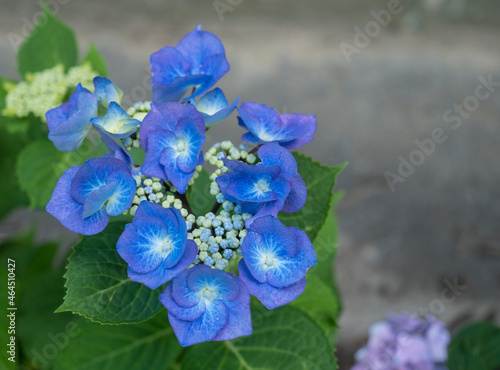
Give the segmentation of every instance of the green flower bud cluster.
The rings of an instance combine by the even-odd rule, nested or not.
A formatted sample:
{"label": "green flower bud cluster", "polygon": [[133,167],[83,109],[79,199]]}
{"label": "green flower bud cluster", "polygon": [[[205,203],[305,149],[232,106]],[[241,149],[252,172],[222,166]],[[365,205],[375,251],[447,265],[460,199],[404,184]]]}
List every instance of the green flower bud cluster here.
{"label": "green flower bud cluster", "polygon": [[135,181],[136,179],[137,186],[136,193],[131,208],[124,213],[125,214],[131,213],[130,215],[134,216],[139,204],[143,201],[150,201],[154,203],[161,204],[165,207],[164,203],[169,196],[165,186],[162,179],[154,177],[149,177],[140,173],[134,176]]}
{"label": "green flower bud cluster", "polygon": [[61,105],[76,86],[80,83],[93,92],[93,78],[98,75],[91,68],[89,64],[84,64],[71,68],[66,74],[62,65],[59,65],[50,69],[26,75],[25,80],[17,84],[8,84],[5,86],[8,93],[5,99],[6,106],[1,113],[6,116],[13,117],[27,117],[33,115],[41,119],[45,122],[45,113],[49,110]]}

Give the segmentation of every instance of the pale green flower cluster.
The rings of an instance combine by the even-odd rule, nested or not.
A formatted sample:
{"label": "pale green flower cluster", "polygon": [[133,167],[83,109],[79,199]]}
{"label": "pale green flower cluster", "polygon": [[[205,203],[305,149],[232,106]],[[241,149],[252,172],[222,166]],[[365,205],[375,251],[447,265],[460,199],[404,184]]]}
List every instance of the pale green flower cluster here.
{"label": "pale green flower cluster", "polygon": [[1,113],[6,116],[15,117],[27,117],[31,114],[42,119],[45,123],[45,113],[49,110],[61,105],[76,86],[80,83],[86,88],[93,91],[93,78],[97,76],[88,63],[70,69],[65,74],[63,66],[59,65],[53,68],[31,74],[26,74],[26,80],[14,85],[10,85],[6,86],[9,91],[6,97],[6,107]]}

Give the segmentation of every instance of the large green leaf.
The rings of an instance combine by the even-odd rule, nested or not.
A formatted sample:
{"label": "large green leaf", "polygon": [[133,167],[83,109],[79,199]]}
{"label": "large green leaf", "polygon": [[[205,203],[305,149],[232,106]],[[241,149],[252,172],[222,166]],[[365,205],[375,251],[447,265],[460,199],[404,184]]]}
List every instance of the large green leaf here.
{"label": "large green leaf", "polygon": [[210,194],[210,187],[211,181],[209,178],[209,174],[204,168],[200,173],[198,178],[195,181],[193,185],[189,187],[187,197],[188,195],[188,201],[194,214],[197,216],[204,215],[210,211],[214,205],[216,201],[214,196]]}
{"label": "large green leaf", "polygon": [[484,322],[480,322],[471,325],[460,331],[453,340],[449,347],[448,369],[452,370],[498,370],[500,367],[500,328],[490,323]]}
{"label": "large green leaf", "polygon": [[345,164],[338,165],[334,167],[330,167],[324,166],[303,155],[295,153],[294,155],[297,161],[298,171],[306,183],[307,189],[307,200],[304,206],[300,211],[293,213],[288,213],[280,212],[279,218],[285,225],[297,227],[305,231],[311,240],[315,240],[317,234],[323,225],[330,209],[330,202],[332,190],[335,184],[336,177],[345,166]]}
{"label": "large green leaf", "polygon": [[142,284],[131,281],[127,276],[127,264],[118,254],[116,250],[116,243],[124,228],[124,223],[114,221],[102,233],[85,238],[73,248],[65,276],[67,292],[62,305],[58,308],[58,312],[69,311],[76,313],[97,322],[109,324],[136,323],[148,320],[159,312],[163,307],[158,299],[162,291],[162,287],[152,290]]}
{"label": "large green leaf", "polygon": [[27,73],[32,73],[42,71],[53,67],[57,65],[63,65],[66,70],[72,66],[76,65],[78,57],[78,51],[76,39],[72,30],[66,25],[54,16],[46,6],[42,6],[44,15],[40,18],[40,22],[35,25],[31,33],[21,45],[17,56],[19,73],[24,78]]}
{"label": "large green leaf", "polygon": [[210,370],[215,369],[226,370],[246,369],[273,370],[280,369],[293,370],[297,369],[332,370],[336,369],[336,361],[333,353],[333,349],[323,332],[308,316],[300,311],[290,307],[284,307],[271,311],[253,304],[252,309],[254,328],[252,335],[230,341],[202,343],[191,347],[184,357],[182,370]]}
{"label": "large green leaf", "polygon": [[77,151],[68,153],[58,151],[50,141],[45,139],[29,143],[21,152],[17,160],[16,171],[17,177],[21,187],[29,196],[31,208],[44,208],[49,201],[56,184],[58,180],[67,169],[73,166],[83,164],[87,159],[100,156],[106,153],[106,149],[102,143],[95,141],[85,140],[81,147]]}
{"label": "large green leaf", "polygon": [[104,77],[107,76],[107,67],[106,62],[97,49],[94,43],[91,43],[89,50],[86,56],[83,61],[83,63],[89,63],[93,71],[97,72],[99,75]]}
{"label": "large green leaf", "polygon": [[335,334],[337,327],[337,320],[340,309],[339,298],[333,289],[326,284],[316,275],[312,274],[308,274],[306,287],[304,291],[295,301],[291,302],[291,305],[302,310],[311,316],[320,327],[324,329],[332,344],[335,338]]}
{"label": "large green leaf", "polygon": [[119,370],[123,369],[132,370],[143,370],[147,369],[166,370],[175,362],[181,350],[173,331],[168,322],[166,311],[166,310],[151,320],[135,325],[106,326],[93,323],[83,323],[80,327],[81,331],[75,338],[70,341],[68,346],[64,348],[56,359],[54,369],[59,370]]}

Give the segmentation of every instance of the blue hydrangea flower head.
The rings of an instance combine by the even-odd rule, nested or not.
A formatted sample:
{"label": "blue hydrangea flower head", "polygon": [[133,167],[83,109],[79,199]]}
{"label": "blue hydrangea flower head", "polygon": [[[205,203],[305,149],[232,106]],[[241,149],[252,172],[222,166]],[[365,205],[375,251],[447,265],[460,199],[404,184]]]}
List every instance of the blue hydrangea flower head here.
{"label": "blue hydrangea flower head", "polygon": [[316,264],[316,255],[313,247],[305,232],[293,227],[286,227],[276,218],[272,216],[266,216],[257,219],[253,222],[241,246],[243,258],[238,264],[239,276],[248,288],[250,293],[260,300],[265,307],[272,309],[287,304],[299,296],[304,290],[306,282],[305,276],[308,269]]}
{"label": "blue hydrangea flower head", "polygon": [[191,101],[202,115],[206,126],[209,127],[214,125],[222,121],[230,115],[234,110],[239,102],[239,97],[230,105],[221,89],[215,88],[201,97],[196,105],[194,100]]}
{"label": "blue hydrangea flower head", "polygon": [[370,370],[376,368],[382,368],[390,370],[409,369],[420,369],[427,370],[444,369],[447,358],[447,347],[450,341],[450,336],[443,323],[432,316],[428,316],[424,318],[406,314],[390,315],[385,321],[374,324],[370,329],[370,335],[367,345],[359,350],[355,355],[357,363],[351,370]]}
{"label": "blue hydrangea flower head", "polygon": [[172,207],[167,209],[157,204],[143,200],[137,209],[132,223],[126,225],[125,230],[120,237],[117,244],[117,250],[120,255],[129,265],[128,276],[133,281],[140,282],[152,289],[156,288],[169,281],[186,269],[195,259],[198,251],[196,243],[192,240],[188,240],[185,220],[179,210]]}
{"label": "blue hydrangea flower head", "polygon": [[216,341],[229,340],[251,334],[252,330],[250,307],[250,296],[247,288],[239,278],[229,273],[203,265],[197,265],[179,274],[167,287],[160,297],[160,301],[167,308],[170,323],[181,345],[187,346],[206,341]]}
{"label": "blue hydrangea flower head", "polygon": [[48,137],[59,151],[70,152],[77,150],[93,126],[89,120],[97,115],[97,98],[88,90],[78,84],[74,92],[70,97],[68,102],[63,103],[62,105],[47,112],[46,117],[49,130]]}
{"label": "blue hydrangea flower head", "polygon": [[205,162],[201,149],[206,139],[205,134],[205,127],[203,118],[193,105],[189,104],[185,105],[173,102],[166,103],[152,103],[152,109],[143,120],[140,129],[141,146],[146,150],[146,156],[141,171],[147,175],[166,179],[172,183],[180,193],[185,193],[188,183],[195,171],[196,166]]}
{"label": "blue hydrangea flower head", "polygon": [[119,104],[113,101],[109,104],[106,115],[103,117],[95,117],[90,120],[93,125],[98,128],[104,133],[114,138],[121,139],[125,138],[133,134],[137,130],[137,126],[139,126],[140,122],[139,120],[131,118]]}
{"label": "blue hydrangea flower head", "polygon": [[100,106],[106,109],[111,102],[115,102],[120,105],[123,94],[123,91],[116,86],[110,79],[104,77],[98,76],[93,79],[94,87],[94,95],[98,98],[98,102]]}
{"label": "blue hydrangea flower head", "polygon": [[305,203],[307,195],[307,188],[302,178],[297,172],[297,164],[295,159],[289,151],[277,143],[270,143],[259,147],[258,154],[262,161],[255,165],[249,165],[239,161],[224,159],[224,163],[230,171],[217,177],[216,181],[220,188],[221,192],[227,200],[242,205],[243,212],[255,215],[245,220],[245,224],[248,228],[256,218],[268,215],[277,216],[278,212],[282,210],[289,213],[298,211]]}
{"label": "blue hydrangea flower head", "polygon": [[313,136],[316,131],[316,120],[314,115],[294,114],[279,114],[275,109],[252,102],[245,102],[237,109],[240,115],[239,120],[239,125],[250,131],[242,136],[243,141],[254,144],[262,144],[270,142],[278,142],[284,147],[290,150],[295,149],[304,145],[313,140]]}
{"label": "blue hydrangea flower head", "polygon": [[189,89],[194,88],[194,92],[183,100],[185,101],[200,96],[207,91],[225,74],[229,71],[229,65],[226,58],[223,44],[214,34],[202,30],[200,25],[183,37],[176,47],[167,46],[150,56],[151,65],[153,90],[153,101],[157,102],[178,101],[184,96]]}
{"label": "blue hydrangea flower head", "polygon": [[96,234],[104,230],[109,220],[109,216],[117,216],[121,214],[131,206],[136,190],[136,182],[133,177],[130,168],[121,160],[114,158],[95,158],[87,161],[81,166],[76,166],[66,170],[57,183],[51,198],[46,207],[47,212],[57,218],[65,227],[74,232],[86,235]]}

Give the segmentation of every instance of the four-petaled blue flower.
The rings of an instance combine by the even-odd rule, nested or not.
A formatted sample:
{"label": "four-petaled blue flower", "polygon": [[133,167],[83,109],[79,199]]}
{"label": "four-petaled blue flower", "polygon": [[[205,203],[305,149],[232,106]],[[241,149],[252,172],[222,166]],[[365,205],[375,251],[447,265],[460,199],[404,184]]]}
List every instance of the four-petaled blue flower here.
{"label": "four-petaled blue flower", "polygon": [[60,221],[65,227],[74,232],[86,235],[96,234],[104,230],[109,220],[109,216],[119,216],[131,206],[136,190],[136,183],[127,164],[121,160],[114,158],[95,158],[87,161],[81,166],[76,166],[66,170],[57,183],[51,198],[45,209]]}
{"label": "four-petaled blue flower", "polygon": [[125,138],[131,135],[136,131],[137,127],[141,122],[130,117],[119,104],[113,101],[109,105],[106,115],[103,117],[95,117],[90,120],[93,125],[98,128],[104,133],[114,138],[121,139]]}
{"label": "four-petaled blue flower", "polygon": [[230,172],[217,177],[216,181],[227,200],[242,205],[243,211],[255,215],[245,220],[247,228],[256,218],[268,215],[276,216],[280,210],[291,213],[297,211],[304,206],[307,195],[307,188],[302,178],[297,172],[297,162],[291,153],[277,143],[268,143],[259,148],[258,154],[262,161],[256,165],[248,165],[239,161],[224,159],[224,163]]}
{"label": "four-petaled blue flower", "polygon": [[211,88],[229,69],[229,65],[226,59],[224,47],[220,39],[210,32],[202,31],[200,24],[191,32],[184,36],[176,47],[167,46],[150,56],[152,76],[153,101],[158,102],[177,101],[183,97],[189,88],[194,88],[192,94],[184,99],[184,101],[200,96]]}
{"label": "four-petaled blue flower", "polygon": [[139,206],[132,223],[125,226],[125,230],[120,237],[117,244],[117,250],[121,257],[129,264],[128,275],[132,281],[140,282],[152,289],[156,288],[169,281],[183,271],[195,260],[198,250],[196,243],[192,240],[187,240],[186,222],[180,211],[172,207],[167,209],[159,205],[144,200]]}
{"label": "four-petaled blue flower", "polygon": [[110,79],[104,77],[98,76],[93,79],[94,87],[94,93],[98,100],[99,105],[105,109],[109,106],[111,102],[116,102],[120,105],[123,94],[122,90],[117,87]]}
{"label": "four-petaled blue flower", "polygon": [[239,102],[239,97],[230,105],[221,89],[216,88],[201,97],[196,105],[193,99],[192,102],[196,106],[197,110],[201,113],[204,119],[206,127],[212,126],[228,117],[234,110]]}
{"label": "four-petaled blue flower", "polygon": [[238,265],[239,276],[248,288],[250,293],[259,299],[267,308],[272,309],[291,302],[303,292],[306,284],[305,276],[308,269],[316,264],[316,255],[313,247],[305,232],[295,227],[286,227],[276,218],[272,216],[265,216],[254,221],[249,229],[247,236],[243,239],[242,248],[243,258]]}
{"label": "four-petaled blue flower", "polygon": [[250,335],[252,331],[250,308],[250,296],[247,288],[240,279],[229,273],[203,265],[198,265],[183,272],[174,279],[160,296],[160,300],[167,309],[170,323],[181,345],[187,346],[206,341],[215,341],[230,340],[241,336]]}
{"label": "four-petaled blue flower", "polygon": [[142,174],[166,179],[172,183],[180,193],[185,193],[188,183],[195,171],[196,166],[204,163],[204,158],[201,149],[206,139],[204,121],[201,115],[192,104],[183,105],[174,102],[166,103],[152,103],[152,109],[143,120],[140,129],[141,146],[146,150],[146,156],[141,170]]}
{"label": "four-petaled blue flower", "polygon": [[46,117],[49,130],[48,138],[52,141],[57,149],[66,152],[76,151],[92,128],[91,119],[97,115],[98,100],[95,95],[78,84],[74,92],[70,97],[68,102],[64,103],[60,106],[51,110],[46,113]]}
{"label": "four-petaled blue flower", "polygon": [[314,115],[294,114],[279,114],[275,109],[252,102],[244,102],[238,109],[240,116],[238,120],[239,125],[250,131],[242,136],[243,141],[254,144],[263,144],[269,142],[278,142],[284,147],[290,150],[298,148],[313,140],[313,136],[316,131],[316,121]]}

